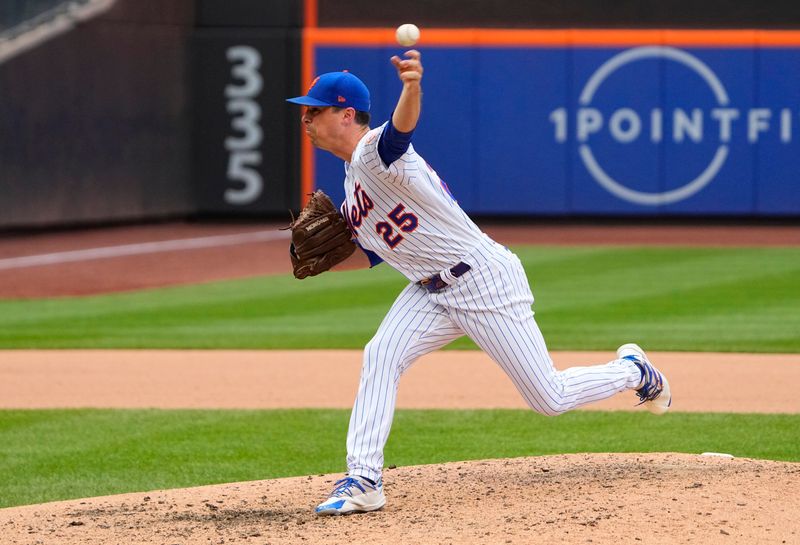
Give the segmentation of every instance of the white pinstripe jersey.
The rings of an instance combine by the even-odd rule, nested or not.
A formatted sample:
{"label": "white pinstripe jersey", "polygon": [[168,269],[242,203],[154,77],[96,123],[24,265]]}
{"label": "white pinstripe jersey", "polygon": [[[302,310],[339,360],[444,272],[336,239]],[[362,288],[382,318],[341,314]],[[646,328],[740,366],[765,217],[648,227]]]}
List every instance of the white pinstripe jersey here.
{"label": "white pinstripe jersey", "polygon": [[384,125],[369,131],[359,142],[353,153],[351,163],[345,163],[346,178],[344,184],[346,199],[341,209],[362,247],[375,253],[414,283],[454,266],[473,250],[485,236],[479,228],[460,207],[436,173],[410,145],[407,151],[387,168],[379,157],[378,144]]}

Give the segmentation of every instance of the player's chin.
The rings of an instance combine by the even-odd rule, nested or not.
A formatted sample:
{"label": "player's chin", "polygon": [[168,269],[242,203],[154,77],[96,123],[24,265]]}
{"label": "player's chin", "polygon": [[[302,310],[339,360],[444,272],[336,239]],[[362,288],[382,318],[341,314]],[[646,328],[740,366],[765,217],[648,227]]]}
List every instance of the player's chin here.
{"label": "player's chin", "polygon": [[320,139],[319,136],[313,133],[309,133],[308,136],[313,146],[326,152],[330,148],[325,143],[325,139]]}

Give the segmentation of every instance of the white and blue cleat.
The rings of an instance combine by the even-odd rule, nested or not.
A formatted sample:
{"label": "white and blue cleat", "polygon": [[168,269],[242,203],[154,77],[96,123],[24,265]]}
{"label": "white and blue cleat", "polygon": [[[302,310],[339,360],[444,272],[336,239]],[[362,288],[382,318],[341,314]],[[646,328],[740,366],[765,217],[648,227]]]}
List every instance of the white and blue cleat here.
{"label": "white and blue cleat", "polygon": [[342,515],[351,513],[375,511],[382,508],[386,502],[381,479],[376,483],[367,478],[357,477],[346,477],[336,482],[335,487],[330,496],[315,509],[316,515]]}
{"label": "white and blue cleat", "polygon": [[638,366],[642,373],[642,380],[636,392],[641,404],[645,404],[646,408],[655,414],[665,414],[669,409],[672,401],[670,387],[666,378],[648,359],[644,351],[637,344],[630,343],[620,346],[617,350],[618,358],[631,361]]}

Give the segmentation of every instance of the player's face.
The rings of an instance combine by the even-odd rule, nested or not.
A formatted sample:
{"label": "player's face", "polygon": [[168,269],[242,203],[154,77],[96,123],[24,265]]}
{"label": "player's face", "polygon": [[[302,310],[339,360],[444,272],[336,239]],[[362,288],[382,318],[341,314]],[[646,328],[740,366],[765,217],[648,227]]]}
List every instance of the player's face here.
{"label": "player's face", "polygon": [[335,146],[340,139],[343,130],[342,121],[342,114],[343,110],[330,107],[316,107],[310,106],[305,108],[301,119],[305,131],[311,140],[313,145],[321,149],[328,150]]}

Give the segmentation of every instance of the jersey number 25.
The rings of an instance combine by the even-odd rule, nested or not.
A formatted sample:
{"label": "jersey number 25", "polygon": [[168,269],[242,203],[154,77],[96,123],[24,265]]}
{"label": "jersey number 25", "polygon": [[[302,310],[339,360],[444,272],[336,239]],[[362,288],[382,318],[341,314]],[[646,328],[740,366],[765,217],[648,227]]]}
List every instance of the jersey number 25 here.
{"label": "jersey number 25", "polygon": [[[387,216],[400,231],[407,233],[413,232],[418,226],[418,217],[412,213],[405,212],[405,206],[399,203]],[[400,232],[395,233],[394,227],[389,222],[378,222],[375,227],[377,233],[382,236],[384,240],[390,248],[394,249],[404,238]]]}

